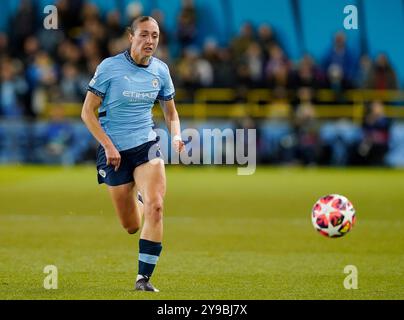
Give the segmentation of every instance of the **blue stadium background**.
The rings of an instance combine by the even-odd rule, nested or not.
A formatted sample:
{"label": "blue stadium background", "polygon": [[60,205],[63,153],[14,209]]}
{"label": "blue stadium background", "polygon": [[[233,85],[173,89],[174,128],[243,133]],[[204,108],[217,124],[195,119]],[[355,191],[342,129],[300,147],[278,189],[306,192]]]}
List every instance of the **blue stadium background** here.
{"label": "blue stadium background", "polygon": [[[285,163],[313,165],[379,165],[404,166],[404,93],[404,0],[254,0],[195,0],[192,5],[196,13],[194,38],[185,46],[178,38],[178,18],[185,2],[178,0],[90,0],[68,2],[94,5],[98,9],[99,19],[104,23],[109,13],[117,10],[121,27],[127,26],[131,19],[127,10],[137,3],[143,15],[152,15],[157,8],[165,16],[162,25],[166,33],[169,62],[177,88],[177,101],[183,120],[183,128],[194,127],[201,130],[208,127],[227,128],[256,128],[258,132],[258,146],[259,160],[264,163]],[[324,57],[333,45],[335,33],[342,32],[346,37],[346,43],[354,62],[354,75],[361,71],[361,57],[366,56],[374,63],[380,54],[386,55],[397,79],[397,85],[390,87],[362,86],[351,79],[351,84],[341,88],[325,84],[310,88],[310,97],[306,106],[297,93],[304,85],[285,85],[285,93],[279,96],[278,87],[263,81],[258,85],[248,82],[241,84],[238,80],[229,85],[194,83],[189,87],[175,70],[181,70],[181,59],[188,51],[202,57],[207,43],[214,43],[214,48],[231,48],[233,40],[239,36],[242,26],[248,22],[256,30],[262,23],[271,26],[287,63],[290,75],[298,72],[300,62],[308,53],[327,83],[328,71],[324,66]],[[38,35],[42,29],[43,9],[46,5],[64,2],[48,0],[24,1],[5,0],[1,2],[0,31],[8,39],[3,41],[2,58],[5,65],[15,58],[22,62],[22,70],[17,67],[10,79],[2,78],[2,97],[16,95],[15,103],[7,106],[3,98],[0,126],[0,163],[52,163],[75,164],[92,160],[95,143],[79,119],[80,99],[52,98],[53,87],[42,85],[45,93],[39,100],[37,90],[28,104],[35,110],[28,115],[23,111],[13,112],[13,108],[23,108],[18,99],[18,79],[29,83],[29,63],[24,63],[24,57],[9,48],[8,44],[13,42],[13,31],[18,21],[14,20],[23,2],[32,2],[36,17],[31,35]],[[343,30],[343,10],[346,5],[356,5],[359,13],[359,28],[355,30]],[[62,63],[50,52],[48,58],[55,60],[55,88],[63,83]],[[156,124],[162,125],[161,116],[156,110]],[[248,92],[241,98],[237,95],[241,88]],[[186,95],[191,88],[192,96]],[[104,51],[100,58],[106,57]]]}

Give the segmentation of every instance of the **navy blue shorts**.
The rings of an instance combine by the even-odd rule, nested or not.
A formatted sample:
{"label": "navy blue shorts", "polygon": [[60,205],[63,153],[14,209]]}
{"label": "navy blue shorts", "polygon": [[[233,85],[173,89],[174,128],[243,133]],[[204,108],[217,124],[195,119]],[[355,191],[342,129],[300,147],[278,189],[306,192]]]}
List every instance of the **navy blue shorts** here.
{"label": "navy blue shorts", "polygon": [[104,148],[101,145],[98,147],[96,160],[98,183],[100,184],[105,183],[110,186],[116,186],[128,183],[134,181],[133,174],[136,167],[153,159],[157,158],[161,158],[160,148],[158,144],[158,140],[153,140],[133,148],[119,152],[121,156],[121,162],[118,170],[114,171],[114,166],[110,165],[106,166],[106,157]]}

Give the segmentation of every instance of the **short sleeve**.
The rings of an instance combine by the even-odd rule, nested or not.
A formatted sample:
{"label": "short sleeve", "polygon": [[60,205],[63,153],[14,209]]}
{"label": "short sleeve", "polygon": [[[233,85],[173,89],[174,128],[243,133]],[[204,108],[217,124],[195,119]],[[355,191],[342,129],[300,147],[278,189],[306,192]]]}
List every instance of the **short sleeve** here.
{"label": "short sleeve", "polygon": [[163,81],[161,88],[157,97],[158,100],[162,100],[167,101],[173,99],[175,95],[175,89],[173,84],[168,67],[166,65],[165,71],[162,75],[162,83]]}
{"label": "short sleeve", "polygon": [[104,98],[110,83],[110,78],[105,60],[97,67],[97,68],[93,77],[89,83],[88,87],[88,91],[89,91],[100,97]]}

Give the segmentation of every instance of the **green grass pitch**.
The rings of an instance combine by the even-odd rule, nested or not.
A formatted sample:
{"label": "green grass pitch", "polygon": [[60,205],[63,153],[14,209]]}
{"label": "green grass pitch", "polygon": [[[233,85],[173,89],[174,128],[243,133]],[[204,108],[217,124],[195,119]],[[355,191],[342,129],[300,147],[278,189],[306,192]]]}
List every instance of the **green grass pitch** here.
{"label": "green grass pitch", "polygon": [[[91,167],[62,168],[47,167],[2,166],[0,172],[0,299],[404,299],[404,171],[377,169],[311,169],[258,167],[256,173],[250,176],[237,176],[235,167],[167,167],[168,188],[165,205],[165,229],[162,255],[156,268],[152,283],[162,291],[158,293],[137,292],[133,290],[137,267],[138,234],[128,236],[118,223],[105,187],[96,183],[95,170]],[[329,193],[339,193],[347,196],[354,204],[357,214],[357,223],[351,232],[343,238],[327,239],[313,229],[310,218],[311,207],[319,197]],[[58,290],[45,290],[42,284],[46,275],[42,272],[46,265],[55,265],[58,269]],[[358,290],[348,290],[343,287],[345,265],[355,265],[358,271]]]}

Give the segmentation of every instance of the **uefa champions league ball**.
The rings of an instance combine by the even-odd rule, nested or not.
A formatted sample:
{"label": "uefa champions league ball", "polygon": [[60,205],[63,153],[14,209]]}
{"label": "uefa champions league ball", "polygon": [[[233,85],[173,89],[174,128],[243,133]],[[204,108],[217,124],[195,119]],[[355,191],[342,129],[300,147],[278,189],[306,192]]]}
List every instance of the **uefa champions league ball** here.
{"label": "uefa champions league ball", "polygon": [[343,236],[350,231],[355,223],[355,210],[351,202],[344,196],[336,194],[331,194],[320,198],[314,205],[312,211],[312,222],[315,229],[324,236],[334,238]]}

